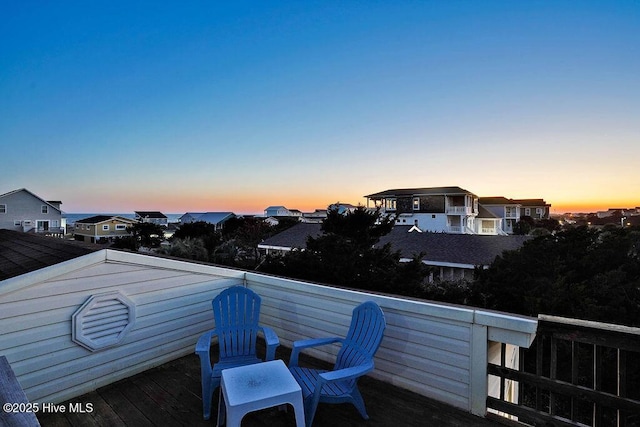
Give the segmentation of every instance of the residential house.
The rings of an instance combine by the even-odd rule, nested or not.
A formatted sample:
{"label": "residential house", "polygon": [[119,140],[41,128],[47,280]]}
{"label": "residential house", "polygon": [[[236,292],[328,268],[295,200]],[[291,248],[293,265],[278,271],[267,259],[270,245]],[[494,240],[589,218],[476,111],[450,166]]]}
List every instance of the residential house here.
{"label": "residential house", "polygon": [[[390,244],[393,251],[401,251],[401,261],[411,261],[417,254],[422,254],[422,263],[435,268],[429,280],[449,280],[472,279],[476,268],[487,268],[504,250],[515,250],[521,247],[529,237],[522,236],[475,235],[456,233],[445,233],[423,232],[417,227],[407,225],[403,226],[395,225],[391,232],[381,238],[378,245]],[[300,223],[263,241],[257,247],[269,254],[282,254],[295,249],[305,250],[308,237],[316,238],[322,235],[321,224],[305,223]]]}
{"label": "residential house", "polygon": [[508,235],[508,233],[503,230],[502,225],[503,222],[501,217],[490,211],[480,204],[478,210],[478,214],[475,220],[475,234],[484,235]]}
{"label": "residential house", "polygon": [[550,219],[550,212],[551,204],[546,203],[544,199],[513,199],[513,201],[521,206],[520,211],[520,216],[528,216],[532,218],[537,220],[544,219]]}
{"label": "residential house", "polygon": [[46,201],[40,197],[28,190],[23,188],[0,195],[0,229],[5,229],[26,232],[31,232],[62,236],[65,233],[66,221],[62,216],[61,205],[61,201]]}
{"label": "residential house", "polygon": [[389,234],[382,236],[378,244],[383,245],[389,242],[393,250],[400,251],[402,261],[409,261],[421,253],[421,259],[424,264],[435,268],[430,276],[429,280],[473,280],[475,268],[488,268],[493,261],[505,251],[518,249],[531,237],[525,236],[471,235],[467,234],[435,233],[411,231],[411,227],[405,226],[395,226]]}
{"label": "residential house", "polygon": [[520,212],[521,205],[513,200],[505,197],[498,196],[496,197],[479,197],[479,205],[501,218],[501,226],[502,230],[509,234],[513,233],[515,224],[520,221],[521,211]]}
{"label": "residential house", "polygon": [[479,212],[478,201],[478,196],[459,187],[435,187],[429,188],[394,189],[367,195],[367,208],[373,201],[374,207],[380,208],[382,213],[396,215],[396,225],[414,225],[423,231],[455,233],[462,234],[477,234],[476,218]]}
{"label": "residential house", "polygon": [[322,223],[312,222],[301,222],[278,233],[266,239],[258,245],[258,249],[265,251],[266,254],[270,255],[283,254],[295,249],[302,249],[306,248],[306,242],[308,237],[317,237],[322,235]]}
{"label": "residential house", "polygon": [[137,221],[125,217],[108,215],[97,215],[91,217],[75,221],[74,234],[75,239],[87,242],[96,243],[112,241],[116,238],[127,237],[132,235],[127,229],[135,224]]}
{"label": "residential house", "polygon": [[301,221],[306,222],[317,223],[321,223],[326,219],[328,214],[328,210],[337,210],[339,213],[344,214],[348,212],[352,212],[358,207],[351,204],[340,203],[336,203],[329,205],[327,209],[317,209],[312,212],[304,213],[303,212]]}
{"label": "residential house", "polygon": [[168,220],[167,216],[157,211],[135,211],[135,219],[139,221],[139,222],[150,223],[163,226],[168,226]]}
{"label": "residential house", "polygon": [[196,222],[198,221],[197,218],[198,218],[203,215],[204,215],[204,212],[188,212],[184,214],[177,220],[181,224]]}
{"label": "residential house", "polygon": [[181,216],[179,220],[181,224],[197,222],[205,222],[214,225],[215,229],[219,230],[223,228],[225,222],[230,219],[236,217],[235,213],[229,212],[212,212],[198,213],[188,212]]}
{"label": "residential house", "polygon": [[302,222],[313,223],[322,223],[327,217],[327,210],[325,209],[316,209],[312,212],[308,212],[304,213],[301,220]]}
{"label": "residential house", "polygon": [[302,218],[303,215],[302,212],[296,209],[289,209],[283,206],[268,206],[264,211],[264,217],[293,217]]}

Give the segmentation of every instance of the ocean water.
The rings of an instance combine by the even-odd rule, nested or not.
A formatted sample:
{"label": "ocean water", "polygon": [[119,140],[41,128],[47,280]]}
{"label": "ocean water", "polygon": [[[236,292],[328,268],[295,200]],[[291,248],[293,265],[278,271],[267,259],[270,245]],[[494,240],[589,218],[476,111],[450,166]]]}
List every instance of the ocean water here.
{"label": "ocean water", "polygon": [[[94,216],[99,215],[115,215],[130,219],[134,219],[136,214],[130,213],[64,213],[63,216],[66,220],[68,225],[73,225],[77,221]],[[183,214],[166,214],[169,223],[177,223],[179,219]]]}

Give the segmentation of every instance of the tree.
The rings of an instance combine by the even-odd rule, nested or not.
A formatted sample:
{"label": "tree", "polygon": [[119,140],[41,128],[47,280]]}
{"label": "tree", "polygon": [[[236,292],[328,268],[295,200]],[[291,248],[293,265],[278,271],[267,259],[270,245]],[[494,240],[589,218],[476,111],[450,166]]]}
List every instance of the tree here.
{"label": "tree", "polygon": [[221,233],[217,231],[214,225],[203,221],[199,221],[197,222],[182,224],[174,234],[172,240],[172,244],[175,244],[176,240],[189,238],[194,239],[200,239],[200,240],[208,255],[211,259],[217,247],[221,244],[222,240]]}
{"label": "tree", "polygon": [[112,246],[117,248],[128,249],[136,251],[142,246],[150,248],[157,248],[164,239],[164,228],[157,224],[141,222],[138,222],[127,228],[127,232],[131,234],[131,236],[122,237],[117,239]]}
{"label": "tree", "polygon": [[372,212],[361,206],[351,212],[341,213],[336,209],[330,209],[322,227],[323,235],[316,238],[308,237],[305,250],[294,250],[283,256],[268,259],[262,267],[262,271],[308,280],[363,289],[413,295],[420,294],[423,281],[427,270],[420,260],[415,260],[409,263],[400,263],[400,254],[391,250],[390,245],[377,246],[380,237],[392,230],[394,218],[380,215],[379,211]]}
{"label": "tree", "polygon": [[539,237],[527,242],[518,251],[506,252],[495,260],[489,268],[481,272],[473,292],[473,304],[495,309],[535,316],[542,313],[607,322],[640,325],[640,230],[614,228],[607,231],[600,231],[583,226]]}
{"label": "tree", "polygon": [[161,246],[159,245],[164,239],[164,227],[158,224],[143,222],[139,222],[130,227],[127,228],[127,231],[132,234],[133,238],[135,239],[139,246],[143,246],[152,248]]}

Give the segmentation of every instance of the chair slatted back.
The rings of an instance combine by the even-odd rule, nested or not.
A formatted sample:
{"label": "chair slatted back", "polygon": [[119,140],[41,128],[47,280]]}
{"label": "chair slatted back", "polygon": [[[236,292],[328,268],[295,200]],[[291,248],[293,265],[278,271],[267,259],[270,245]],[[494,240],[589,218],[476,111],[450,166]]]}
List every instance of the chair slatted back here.
{"label": "chair slatted back", "polygon": [[261,298],[254,292],[241,286],[234,286],[223,291],[212,300],[215,324],[219,335],[220,359],[238,356],[250,356],[256,354],[256,344],[259,321]]}
{"label": "chair slatted back", "polygon": [[378,305],[371,301],[367,301],[354,308],[352,316],[351,324],[344,342],[337,356],[336,363],[334,369],[339,369],[356,366],[360,365],[371,360],[375,354],[381,343],[386,325],[384,314]]}

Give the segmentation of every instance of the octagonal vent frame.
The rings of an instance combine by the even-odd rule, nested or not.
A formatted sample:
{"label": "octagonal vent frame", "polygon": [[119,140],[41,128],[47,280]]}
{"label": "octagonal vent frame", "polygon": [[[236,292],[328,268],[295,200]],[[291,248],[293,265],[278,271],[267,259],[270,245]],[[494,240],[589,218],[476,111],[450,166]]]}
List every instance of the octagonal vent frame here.
{"label": "octagonal vent frame", "polygon": [[93,352],[112,347],[122,342],[135,323],[135,305],[129,298],[117,291],[90,296],[85,303],[72,315],[72,341],[81,346]]}

